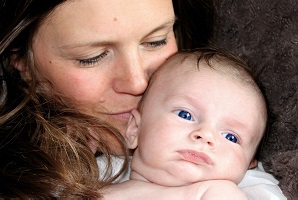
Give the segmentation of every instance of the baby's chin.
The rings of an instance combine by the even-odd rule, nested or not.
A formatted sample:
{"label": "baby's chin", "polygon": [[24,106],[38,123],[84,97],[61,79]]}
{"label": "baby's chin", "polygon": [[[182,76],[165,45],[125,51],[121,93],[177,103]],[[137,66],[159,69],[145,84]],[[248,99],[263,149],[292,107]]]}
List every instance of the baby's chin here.
{"label": "baby's chin", "polygon": [[178,177],[174,174],[171,174],[165,171],[159,170],[145,169],[146,167],[144,168],[139,166],[137,170],[134,170],[134,168],[132,164],[132,169],[130,177],[130,179],[134,180],[138,180],[152,183],[169,187],[176,187],[189,185],[194,183],[198,181],[199,180],[194,180],[192,177],[192,180],[188,180],[183,177]]}

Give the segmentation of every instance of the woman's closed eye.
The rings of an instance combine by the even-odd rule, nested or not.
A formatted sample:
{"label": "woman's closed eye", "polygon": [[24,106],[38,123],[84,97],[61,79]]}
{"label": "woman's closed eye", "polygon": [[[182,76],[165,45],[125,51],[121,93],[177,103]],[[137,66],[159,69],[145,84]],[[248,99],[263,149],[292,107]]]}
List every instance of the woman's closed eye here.
{"label": "woman's closed eye", "polygon": [[79,64],[83,66],[93,66],[98,64],[101,60],[102,59],[106,56],[107,56],[107,53],[109,52],[106,51],[101,54],[92,58],[84,59],[78,59]]}
{"label": "woman's closed eye", "polygon": [[238,139],[237,136],[231,133],[222,133],[222,136],[226,138],[228,140],[234,143],[238,143]]}
{"label": "woman's closed eye", "polygon": [[166,45],[167,43],[167,39],[165,38],[166,39],[158,40],[159,41],[145,42],[141,44],[150,50],[151,49],[153,50],[158,49]]}
{"label": "woman's closed eye", "polygon": [[179,117],[189,121],[194,121],[194,120],[190,112],[183,110],[178,110],[174,112],[175,114],[179,116]]}

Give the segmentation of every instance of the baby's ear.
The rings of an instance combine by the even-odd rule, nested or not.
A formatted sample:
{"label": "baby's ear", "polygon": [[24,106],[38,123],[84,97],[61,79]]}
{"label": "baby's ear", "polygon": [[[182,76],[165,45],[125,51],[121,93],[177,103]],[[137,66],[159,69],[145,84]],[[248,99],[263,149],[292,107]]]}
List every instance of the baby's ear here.
{"label": "baby's ear", "polygon": [[255,159],[253,159],[250,164],[248,168],[248,169],[252,169],[256,167],[257,167],[258,161]]}
{"label": "baby's ear", "polygon": [[138,110],[134,109],[135,110],[132,110],[130,119],[129,120],[127,129],[125,133],[125,139],[127,144],[130,149],[134,149],[136,148],[138,144],[138,140],[139,128],[141,117],[140,113]]}

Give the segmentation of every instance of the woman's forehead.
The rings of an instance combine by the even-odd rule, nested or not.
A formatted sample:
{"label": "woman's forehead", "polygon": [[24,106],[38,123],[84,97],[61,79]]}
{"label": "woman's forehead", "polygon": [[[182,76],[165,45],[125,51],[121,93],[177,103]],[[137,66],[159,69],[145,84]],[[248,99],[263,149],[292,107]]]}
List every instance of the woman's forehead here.
{"label": "woman's forehead", "polygon": [[73,1],[67,1],[59,6],[49,15],[41,26],[42,35],[50,37],[44,39],[52,39],[52,44],[57,41],[57,46],[64,46],[83,45],[87,43],[118,42],[140,40],[155,30],[162,26],[172,27],[175,18],[172,3],[170,0],[158,1],[160,0],[110,0],[86,0],[82,1],[77,0]]}
{"label": "woman's forehead", "polygon": [[[172,2],[169,0],[165,0],[161,1],[157,0],[120,0],[122,1],[114,0],[76,0],[72,1],[67,1],[55,8],[47,18],[48,22],[52,21],[56,25],[67,25],[68,22],[70,26],[79,24],[83,28],[88,25],[93,26],[93,29],[95,29],[102,25],[108,25],[111,23],[125,23],[127,27],[131,24],[133,24],[137,27],[143,25],[148,26],[152,23],[158,23],[158,22],[168,18],[172,18],[174,14]],[[107,29],[107,27],[101,27],[102,30]],[[125,30],[129,32],[130,28]],[[156,19],[153,21],[151,20]]]}

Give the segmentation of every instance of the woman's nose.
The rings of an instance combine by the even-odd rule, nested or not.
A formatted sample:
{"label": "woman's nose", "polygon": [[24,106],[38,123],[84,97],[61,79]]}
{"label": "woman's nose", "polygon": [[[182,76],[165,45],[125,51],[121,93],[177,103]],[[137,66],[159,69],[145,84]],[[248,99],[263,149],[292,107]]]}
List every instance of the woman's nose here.
{"label": "woman's nose", "polygon": [[115,72],[116,75],[114,81],[114,90],[119,93],[124,93],[134,95],[138,95],[142,94],[145,90],[148,84],[149,79],[149,75],[147,67],[143,65],[144,62],[137,52],[134,55],[130,54],[132,55],[123,56],[124,58],[119,60],[119,64]]}
{"label": "woman's nose", "polygon": [[216,145],[216,141],[214,135],[215,134],[211,131],[207,131],[200,130],[196,131],[191,132],[190,136],[191,140],[192,140],[199,143],[207,144],[210,149],[215,149]]}

